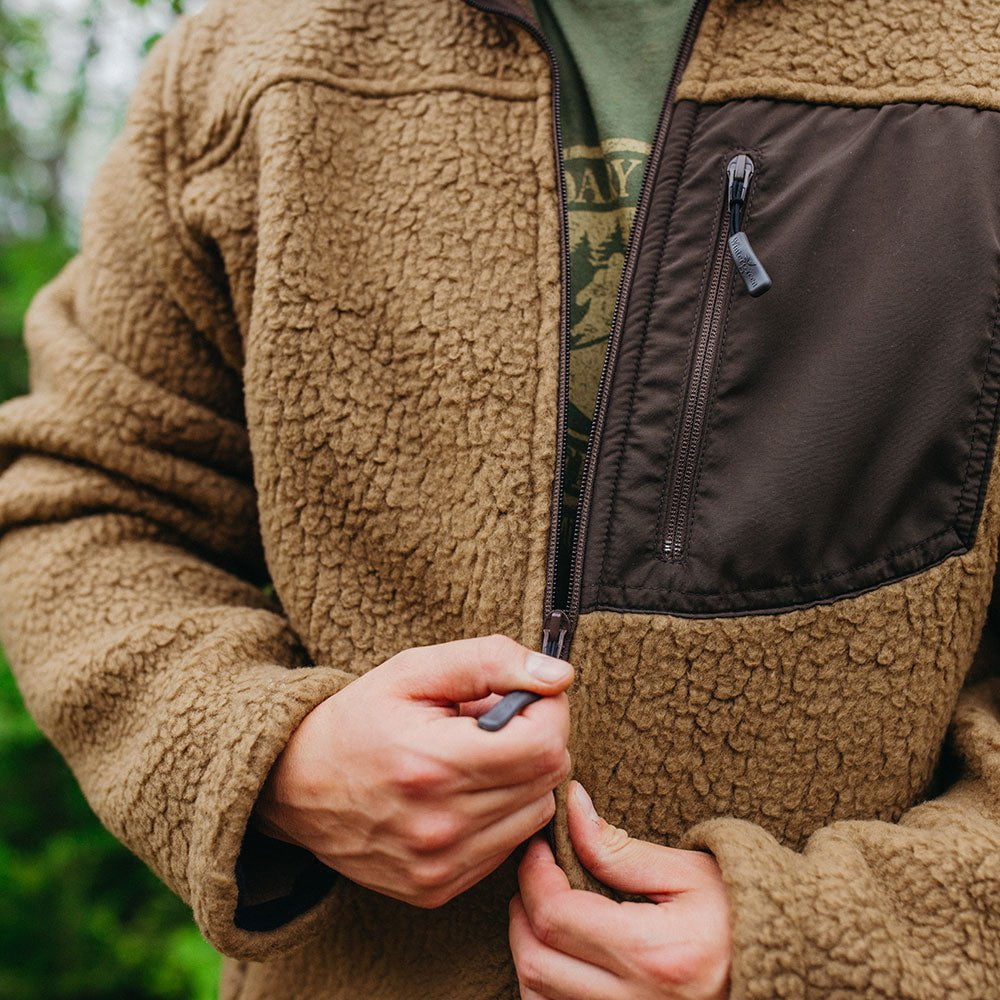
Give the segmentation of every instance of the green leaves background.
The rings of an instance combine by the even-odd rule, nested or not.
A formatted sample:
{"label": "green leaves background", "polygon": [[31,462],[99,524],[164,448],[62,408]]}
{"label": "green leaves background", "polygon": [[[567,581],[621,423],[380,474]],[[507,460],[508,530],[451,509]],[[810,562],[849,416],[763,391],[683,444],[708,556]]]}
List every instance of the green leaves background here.
{"label": "green leaves background", "polygon": [[[14,681],[0,651],[0,995],[5,1000],[209,1000],[217,995],[219,958],[198,933],[185,906],[108,834],[90,811],[66,765],[26,715]],[[79,208],[72,198],[74,152],[85,139],[93,150],[110,142],[113,123],[101,118],[104,135],[95,135],[93,108],[113,102],[120,123],[125,97],[109,93],[95,70],[106,33],[128,27],[136,38],[136,63],[185,5],[179,0],[0,0],[0,400],[25,392],[28,371],[21,341],[22,314],[38,288],[55,274],[73,253]]]}

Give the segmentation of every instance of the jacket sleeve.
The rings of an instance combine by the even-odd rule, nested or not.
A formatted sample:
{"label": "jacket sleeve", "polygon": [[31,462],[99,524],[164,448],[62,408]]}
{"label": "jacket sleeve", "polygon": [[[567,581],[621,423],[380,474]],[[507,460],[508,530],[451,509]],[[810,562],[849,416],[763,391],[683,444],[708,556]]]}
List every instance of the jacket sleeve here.
{"label": "jacket sleeve", "polygon": [[759,826],[731,818],[712,819],[693,828],[680,846],[714,853],[730,891],[734,923],[732,1000],[785,1000],[789,998],[883,998],[887,1000],[979,1000],[1000,996],[1000,662],[997,629],[988,624],[970,678],[959,697],[944,754],[947,790],[905,812],[897,822],[841,821],[817,830],[799,853],[785,848]]}
{"label": "jacket sleeve", "polygon": [[202,933],[218,950],[232,957],[259,959],[301,946],[323,921],[336,875],[302,849],[270,840],[248,827],[248,818],[271,765],[304,715],[355,677],[348,666],[313,666],[275,602],[266,596],[249,445],[243,418],[239,349],[221,266],[213,269],[178,217],[171,161],[172,123],[164,111],[177,40],[176,31],[155,47],[130,105],[127,126],[101,168],[84,217],[81,252],[35,299],[25,322],[32,391],[0,407],[0,634],[29,712],[64,757],[102,823],[191,906]]}

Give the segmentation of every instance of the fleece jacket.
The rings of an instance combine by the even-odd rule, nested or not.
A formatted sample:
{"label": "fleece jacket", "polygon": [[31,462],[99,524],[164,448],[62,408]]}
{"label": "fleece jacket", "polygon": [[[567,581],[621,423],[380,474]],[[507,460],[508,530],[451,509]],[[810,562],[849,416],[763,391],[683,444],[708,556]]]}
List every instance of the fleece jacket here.
{"label": "fleece jacket", "polygon": [[[561,609],[577,678],[571,690],[573,768],[606,819],[647,841],[713,852],[732,897],[734,1000],[866,997],[971,1000],[1000,997],[1000,667],[988,618],[1000,527],[1000,466],[995,460],[1000,374],[996,327],[1000,237],[1000,43],[990,0],[712,0],[698,3],[649,160],[599,396],[569,581],[553,580],[566,382],[563,195],[550,61],[528,12],[508,0],[213,0],[156,44],[86,209],[80,254],[36,297],[25,322],[32,390],[0,408],[0,632],[30,713],[65,758],[102,823],[189,904],[204,936],[225,956],[222,1000],[510,1000],[519,994],[506,934],[516,858],[440,909],[421,910],[353,884],[299,849],[255,837],[247,822],[272,763],[309,710],[403,648],[498,632],[537,647],[546,614]],[[567,836],[564,783],[556,790],[555,849],[574,886],[615,896],[583,870]],[[727,247],[738,220],[774,285],[751,297]]]}

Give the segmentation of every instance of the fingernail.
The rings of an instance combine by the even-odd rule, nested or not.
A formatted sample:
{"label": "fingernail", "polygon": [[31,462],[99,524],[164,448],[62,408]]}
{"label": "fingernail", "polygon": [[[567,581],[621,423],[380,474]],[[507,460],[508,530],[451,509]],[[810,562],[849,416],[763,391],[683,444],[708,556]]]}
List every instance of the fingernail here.
{"label": "fingernail", "polygon": [[571,674],[572,668],[565,661],[539,653],[531,653],[528,657],[526,663],[526,670],[532,677],[547,683],[555,683],[563,680]]}
{"label": "fingernail", "polygon": [[578,782],[574,782],[573,793],[576,798],[578,804],[587,816],[595,822],[600,822],[600,818],[589,795],[582,785]]}

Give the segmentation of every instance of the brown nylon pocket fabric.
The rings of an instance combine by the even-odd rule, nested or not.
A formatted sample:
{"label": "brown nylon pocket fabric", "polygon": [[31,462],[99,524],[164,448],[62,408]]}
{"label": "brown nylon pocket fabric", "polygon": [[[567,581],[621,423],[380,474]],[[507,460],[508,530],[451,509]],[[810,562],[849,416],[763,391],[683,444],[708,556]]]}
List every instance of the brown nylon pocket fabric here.
{"label": "brown nylon pocket fabric", "polygon": [[[849,108],[750,99],[712,106],[680,103],[658,174],[625,318],[600,445],[584,562],[582,607],[703,615],[777,611],[837,599],[915,573],[969,547],[975,535],[995,430],[1000,374],[996,329],[1000,227],[1000,116],[955,106],[899,104],[878,108]],[[718,222],[719,169],[733,149],[757,149],[760,158],[749,225],[755,249],[774,280],[770,292],[753,300],[735,280],[712,390],[684,559],[662,558],[665,482],[689,371],[692,339],[700,321],[705,263]]]}

